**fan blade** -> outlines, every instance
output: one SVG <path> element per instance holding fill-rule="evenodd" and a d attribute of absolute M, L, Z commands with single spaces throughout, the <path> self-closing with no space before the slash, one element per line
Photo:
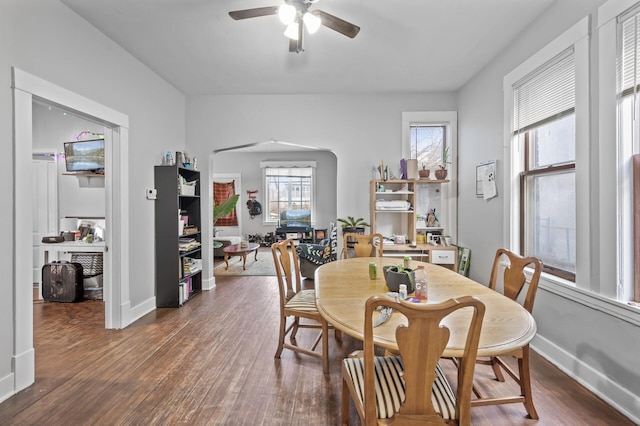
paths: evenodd
<path fill-rule="evenodd" d="M 319 17 L 321 20 L 322 25 L 332 29 L 348 37 L 353 38 L 359 33 L 360 27 L 327 13 L 320 10 L 314 10 L 310 12 Z"/>
<path fill-rule="evenodd" d="M 278 6 L 273 6 L 269 7 L 265 7 L 234 11 L 229 12 L 230 17 L 236 20 L 246 19 L 251 18 L 263 16 L 273 15 L 278 13 Z"/>

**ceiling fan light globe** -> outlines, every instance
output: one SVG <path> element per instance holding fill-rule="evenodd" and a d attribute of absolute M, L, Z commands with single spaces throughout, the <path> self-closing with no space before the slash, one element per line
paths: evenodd
<path fill-rule="evenodd" d="M 294 22 L 290 24 L 289 24 L 284 32 L 284 35 L 290 39 L 294 40 L 298 40 L 299 38 L 299 26 L 298 22 Z"/>
<path fill-rule="evenodd" d="M 279 18 L 283 24 L 288 25 L 292 24 L 295 20 L 297 12 L 296 8 L 292 5 L 288 4 L 284 4 L 278 8 L 278 14 Z"/>
<path fill-rule="evenodd" d="M 308 32 L 311 34 L 315 33 L 319 28 L 321 24 L 321 19 L 318 17 L 308 12 L 306 12 L 303 17 L 303 20 Z"/>

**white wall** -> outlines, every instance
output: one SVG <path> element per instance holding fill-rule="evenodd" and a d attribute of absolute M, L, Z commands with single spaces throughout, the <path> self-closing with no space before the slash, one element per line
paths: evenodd
<path fill-rule="evenodd" d="M 402 112 L 413 111 L 447 111 L 456 110 L 455 97 L 451 92 L 430 94 L 379 94 L 287 95 L 189 96 L 187 100 L 187 150 L 201 160 L 214 150 L 273 140 L 283 141 L 308 147 L 320 147 L 334 152 L 337 158 L 337 191 L 336 195 L 337 217 L 369 217 L 369 182 L 372 178 L 372 169 L 383 160 L 398 178 L 402 154 L 402 137 L 401 128 Z M 212 179 L 212 161 L 200 166 L 203 175 Z M 212 273 L 205 268 L 203 280 L 212 280 Z M 204 228 L 204 235 L 211 235 L 211 229 Z M 205 204 L 211 205 L 212 200 L 207 200 Z M 243 179 L 243 188 L 248 188 Z M 203 255 L 208 255 L 206 246 Z M 211 226 L 203 221 L 203 226 Z"/>
<path fill-rule="evenodd" d="M 459 92 L 459 215 L 458 226 L 460 243 L 472 250 L 470 277 L 487 284 L 495 250 L 507 241 L 505 237 L 503 209 L 506 198 L 502 192 L 504 175 L 503 98 L 502 83 L 505 75 L 581 19 L 591 13 L 595 22 L 597 8 L 604 0 L 557 0 L 555 3 Z M 561 368 L 638 422 L 640 418 L 640 360 L 637 355 L 640 351 L 640 330 L 638 318 L 627 320 L 606 313 L 596 299 L 586 295 L 578 303 L 571 293 L 560 294 L 541 284 L 534 311 L 539 333 L 531 345 Z M 488 201 L 474 197 L 475 165 L 482 161 L 498 159 L 497 177 L 498 197 Z M 599 190 L 615 192 L 615 188 L 602 188 L 593 184 L 590 196 L 597 201 Z M 603 246 L 594 244 L 592 263 L 596 265 Z M 597 67 L 591 66 L 591 82 L 597 82 Z M 592 103 L 592 120 L 597 123 L 597 103 Z M 597 131 L 591 135 L 593 148 L 598 146 Z M 615 276 L 601 276 L 600 280 L 615 280 Z M 598 97 L 598 93 L 591 93 L 592 102 Z M 592 232 L 598 235 L 596 224 Z M 611 211 L 610 217 L 615 217 L 615 211 Z M 597 158 L 592 162 L 597 166 Z"/>
<path fill-rule="evenodd" d="M 3 0 L 0 4 L 0 141 L 3 153 L 12 153 L 13 127 L 11 68 L 16 67 L 52 83 L 125 114 L 130 118 L 129 141 L 130 213 L 128 219 L 130 227 L 130 294 L 122 296 L 132 311 L 146 309 L 154 298 L 154 252 L 148 248 L 154 246 L 153 202 L 145 199 L 145 188 L 153 188 L 153 165 L 159 164 L 163 150 L 183 150 L 185 135 L 185 99 L 183 95 L 57 0 Z M 14 280 L 4 280 L 0 285 L 0 342 L 0 401 L 15 391 L 12 362 L 14 353 L 13 319 L 15 315 L 13 301 Z M 0 204 L 0 225 L 4 235 L 13 235 L 13 162 L 6 161 L 0 171 L 0 191 L 7 202 Z M 0 268 L 4 271 L 13 271 L 14 256 L 11 238 L 4 238 L 0 246 Z"/>
<path fill-rule="evenodd" d="M 52 150 L 60 155 L 64 153 L 64 142 L 73 141 L 81 132 L 86 131 L 97 133 L 104 133 L 104 126 L 81 117 L 65 112 L 61 109 L 34 102 L 33 109 L 33 150 Z M 105 179 L 100 177 L 79 177 L 67 175 L 64 157 L 57 156 L 58 182 L 58 218 L 67 217 L 105 217 Z"/>

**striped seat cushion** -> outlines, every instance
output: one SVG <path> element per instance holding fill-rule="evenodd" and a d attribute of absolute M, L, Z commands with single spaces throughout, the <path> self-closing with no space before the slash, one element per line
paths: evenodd
<path fill-rule="evenodd" d="M 315 290 L 302 290 L 295 294 L 290 300 L 286 302 L 285 307 L 288 309 L 292 309 L 300 311 L 311 312 L 317 312 L 316 301 L 316 297 Z"/>
<path fill-rule="evenodd" d="M 392 418 L 397 413 L 405 399 L 405 383 L 402 377 L 404 369 L 401 357 L 395 356 L 391 357 L 374 357 L 375 379 L 375 393 L 377 416 L 380 419 Z M 455 396 L 439 364 L 436 368 L 436 377 L 432 389 L 432 403 L 436 411 L 445 419 L 455 419 Z M 343 362 L 356 390 L 356 395 L 351 397 L 357 397 L 362 405 L 364 400 L 364 358 L 346 358 Z"/>

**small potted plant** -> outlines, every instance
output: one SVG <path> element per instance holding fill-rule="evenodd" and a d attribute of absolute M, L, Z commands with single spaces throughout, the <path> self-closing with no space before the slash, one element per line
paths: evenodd
<path fill-rule="evenodd" d="M 427 179 L 429 178 L 430 170 L 426 168 L 426 164 L 424 163 L 422 163 L 422 168 L 418 171 L 420 179 Z"/>
<path fill-rule="evenodd" d="M 398 292 L 401 284 L 405 284 L 407 287 L 407 293 L 413 293 L 415 290 L 415 271 L 410 268 L 406 268 L 402 265 L 395 266 L 384 266 L 383 271 L 386 283 L 390 291 Z"/>
<path fill-rule="evenodd" d="M 362 217 L 356 219 L 354 216 L 347 216 L 347 219 L 339 218 L 336 220 L 341 223 L 343 233 L 354 233 L 363 234 L 366 227 L 371 227 Z"/>
<path fill-rule="evenodd" d="M 447 168 L 447 164 L 451 164 L 450 160 L 449 159 L 450 155 L 449 154 L 449 147 L 447 146 L 444 151 L 442 159 L 442 164 L 439 165 L 439 169 L 435 169 L 435 175 L 436 179 L 441 180 L 442 180 L 446 179 L 448 172 Z"/>

